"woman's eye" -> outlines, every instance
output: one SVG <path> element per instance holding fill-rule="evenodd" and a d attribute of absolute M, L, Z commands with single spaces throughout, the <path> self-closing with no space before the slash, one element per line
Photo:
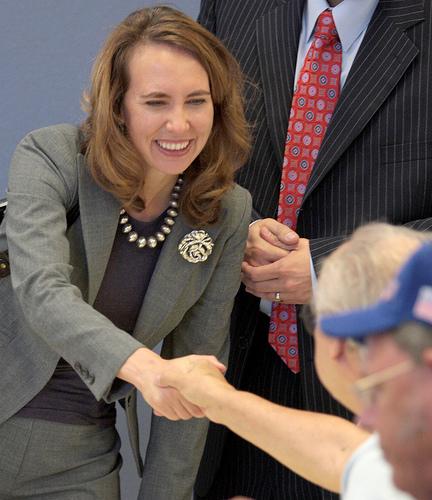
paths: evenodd
<path fill-rule="evenodd" d="M 159 107 L 164 105 L 165 103 L 164 101 L 160 101 L 155 100 L 151 101 L 146 101 L 146 103 L 145 104 L 150 107 Z"/>
<path fill-rule="evenodd" d="M 196 106 L 198 106 L 206 102 L 206 100 L 202 98 L 198 99 L 193 99 L 187 102 L 190 104 Z"/>

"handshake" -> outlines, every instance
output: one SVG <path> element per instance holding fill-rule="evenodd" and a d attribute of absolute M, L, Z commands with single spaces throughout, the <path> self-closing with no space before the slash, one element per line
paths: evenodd
<path fill-rule="evenodd" d="M 145 347 L 141 347 L 130 355 L 117 373 L 117 377 L 134 385 L 153 409 L 154 415 L 163 416 L 171 420 L 187 420 L 193 417 L 200 418 L 207 417 L 211 419 L 218 414 L 217 409 L 221 406 L 220 402 L 227 392 L 232 391 L 236 392 L 234 388 L 227 383 L 223 375 L 226 370 L 226 366 L 219 362 L 215 356 L 199 355 L 192 355 L 170 359 L 165 359 Z"/>
<path fill-rule="evenodd" d="M 187 419 L 193 417 L 201 418 L 206 417 L 217 423 L 222 423 L 224 402 L 232 394 L 238 392 L 226 380 L 223 374 L 227 368 L 213 356 L 202 356 L 192 355 L 172 360 L 167 368 L 155 377 L 155 383 L 160 389 L 174 391 L 178 391 L 180 399 L 184 401 L 185 407 L 184 416 L 178 418 Z M 159 414 L 156 410 L 155 414 Z"/>

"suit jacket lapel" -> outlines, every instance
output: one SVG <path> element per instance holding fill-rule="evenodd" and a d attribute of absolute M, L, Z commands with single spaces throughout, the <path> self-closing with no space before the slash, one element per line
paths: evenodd
<path fill-rule="evenodd" d="M 259 62 L 262 78 L 263 92 L 265 104 L 265 112 L 273 145 L 279 161 L 279 165 L 282 170 L 284 146 L 286 137 L 290 107 L 292 99 L 299 37 L 301 27 L 303 7 L 303 1 L 289 1 L 278 6 L 274 10 L 257 20 L 256 31 Z"/>
<path fill-rule="evenodd" d="M 424 19 L 422 4 L 421 0 L 410 0 L 399 2 L 386 0 L 379 3 L 371 21 L 369 27 L 350 72 L 323 141 L 306 189 L 303 202 L 372 118 L 420 52 L 403 30 Z"/>
<path fill-rule="evenodd" d="M 134 335 L 140 339 L 145 339 L 145 345 L 150 348 L 156 346 L 181 320 L 184 314 L 184 310 L 176 310 L 175 307 L 181 296 L 188 293 L 186 286 L 190 275 L 199 269 L 200 263 L 195 264 L 187 262 L 179 253 L 178 246 L 185 235 L 191 232 L 193 228 L 184 223 L 179 216 L 164 244 L 147 291 L 137 322 Z M 220 230 L 220 226 L 205 227 L 205 230 L 215 242 Z"/>
<path fill-rule="evenodd" d="M 89 303 L 93 304 L 102 281 L 111 251 L 118 223 L 120 204 L 113 196 L 96 184 L 88 170 L 83 154 L 79 154 L 77 158 L 78 166 L 78 182 L 80 213 L 89 277 Z"/>

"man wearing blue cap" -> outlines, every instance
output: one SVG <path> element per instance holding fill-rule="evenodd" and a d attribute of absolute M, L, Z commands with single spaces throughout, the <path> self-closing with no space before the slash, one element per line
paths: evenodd
<path fill-rule="evenodd" d="M 372 306 L 348 312 L 321 317 L 320 328 L 328 335 L 343 338 L 355 338 L 365 345 L 363 362 L 364 378 L 359 380 L 356 385 L 359 393 L 363 395 L 366 405 L 362 418 L 363 424 L 374 429 L 379 433 L 382 447 L 386 458 L 392 465 L 394 482 L 400 488 L 410 493 L 419 500 L 432 498 L 432 243 L 426 243 L 410 257 L 398 274 L 386 287 L 379 301 Z"/>
<path fill-rule="evenodd" d="M 207 363 L 193 365 L 187 373 L 165 372 L 157 382 L 163 386 L 175 386 L 183 396 L 201 407 L 210 420 L 223 425 L 260 448 L 304 478 L 326 489 L 339 492 L 344 500 L 407 500 L 413 498 L 393 487 L 390 467 L 383 459 L 376 434 L 371 435 L 352 423 L 338 417 L 288 408 L 273 403 L 248 392 L 237 390 Z M 430 234 L 382 223 L 372 223 L 360 228 L 322 264 L 314 300 L 309 312 L 313 311 L 318 319 L 323 316 L 375 303 L 386 284 L 410 254 L 431 238 Z M 361 377 L 359 362 L 359 349 L 357 343 L 324 335 L 314 324 L 313 317 L 303 311 L 303 317 L 310 331 L 314 330 L 315 366 L 322 383 L 335 398 L 356 414 L 362 413 L 363 405 L 351 385 Z"/>

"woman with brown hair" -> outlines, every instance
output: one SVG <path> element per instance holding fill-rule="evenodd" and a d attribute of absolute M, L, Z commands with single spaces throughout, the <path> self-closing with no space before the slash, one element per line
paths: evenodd
<path fill-rule="evenodd" d="M 184 14 L 165 6 L 136 10 L 113 31 L 97 58 L 85 102 L 88 118 L 80 128 L 62 124 L 32 132 L 19 144 L 11 163 L 7 193 L 8 207 L 0 231 L 0 251 L 9 251 L 10 275 L 0 279 L 0 388 L 3 394 L 0 415 L 0 498 L 119 498 L 120 443 L 115 428 L 115 400 L 124 401 L 133 448 L 142 477 L 141 498 L 189 500 L 203 447 L 207 425 L 203 419 L 188 419 L 202 415 L 200 409 L 186 401 L 176 389 L 163 389 L 154 384 L 158 374 L 167 369 L 185 370 L 196 357 L 204 355 L 223 371 L 229 348 L 228 330 L 231 307 L 240 282 L 240 270 L 251 210 L 250 194 L 234 184 L 234 173 L 249 153 L 249 134 L 242 111 L 241 74 L 234 59 L 214 36 Z M 139 454 L 136 409 L 136 387 L 155 411 L 144 467 Z M 161 357 L 151 350 L 163 339 Z M 70 219 L 79 206 L 79 217 Z"/>

